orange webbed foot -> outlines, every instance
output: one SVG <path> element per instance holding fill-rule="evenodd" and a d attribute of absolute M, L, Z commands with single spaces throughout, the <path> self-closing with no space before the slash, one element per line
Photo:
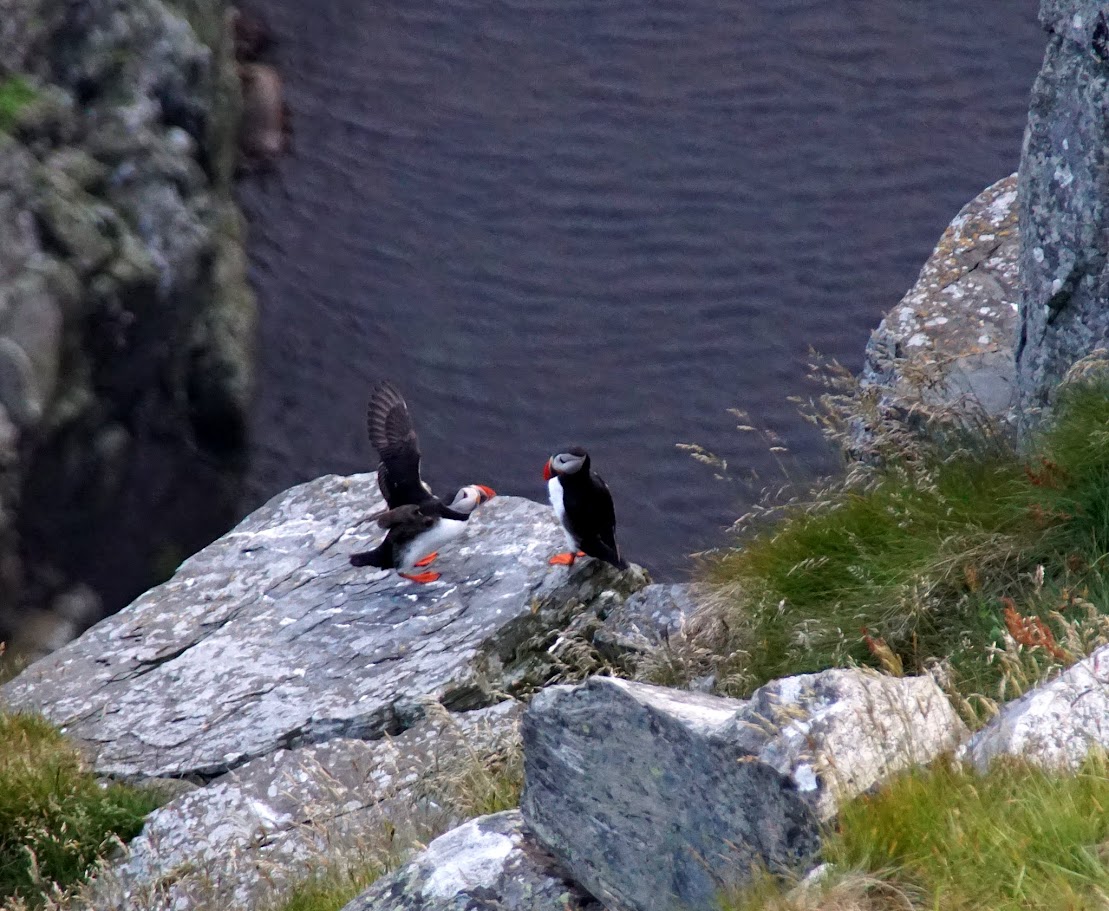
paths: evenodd
<path fill-rule="evenodd" d="M 581 558 L 586 556 L 586 554 L 584 551 L 578 550 L 575 555 L 577 558 Z"/>
<path fill-rule="evenodd" d="M 572 552 L 571 552 L 557 553 L 549 559 L 549 565 L 559 565 L 572 566 L 578 555 Z"/>
<path fill-rule="evenodd" d="M 426 567 L 436 560 L 439 555 L 437 551 L 435 551 L 426 555 L 418 561 L 414 563 L 414 567 Z"/>
<path fill-rule="evenodd" d="M 436 581 L 442 576 L 437 572 L 424 572 L 415 574 L 403 573 L 399 573 L 398 575 L 415 583 L 424 584 Z"/>

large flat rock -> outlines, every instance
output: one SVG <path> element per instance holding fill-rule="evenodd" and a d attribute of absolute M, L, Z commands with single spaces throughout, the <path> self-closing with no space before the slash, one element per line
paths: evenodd
<path fill-rule="evenodd" d="M 434 840 L 426 850 L 404 867 L 374 884 L 367 892 L 346 906 L 342 911 L 603 911 L 602 907 L 578 886 L 568 881 L 548 854 L 524 828 L 518 811 L 509 811 L 476 819 Z"/>
<path fill-rule="evenodd" d="M 546 647 L 566 623 L 596 599 L 641 588 L 647 579 L 635 568 L 620 574 L 596 560 L 582 560 L 570 569 L 548 566 L 547 557 L 562 546 L 563 536 L 548 506 L 519 498 L 499 497 L 477 511 L 464 535 L 436 562 L 443 579 L 419 586 L 389 572 L 350 567 L 347 555 L 367 547 L 381 532 L 361 520 L 382 506 L 373 474 L 348 477 L 327 476 L 283 493 L 182 565 L 175 576 L 0 688 L 0 702 L 11 708 L 40 711 L 86 747 L 96 772 L 129 777 L 213 777 L 273 751 L 340 737 L 366 739 L 405 729 L 422 715 L 422 700 L 431 697 L 453 710 L 479 707 L 546 681 L 552 674 Z"/>
<path fill-rule="evenodd" d="M 129 844 L 126 859 L 106 869 L 94 883 L 87 903 L 99 911 L 183 911 L 193 908 L 245 911 L 268 906 L 279 896 L 325 867 L 389 860 L 415 842 L 423 842 L 461 822 L 450 805 L 448 776 L 462 774 L 468 766 L 515 749 L 520 705 L 511 701 L 468 713 L 430 716 L 399 736 L 371 742 L 346 739 L 274 753 L 252 761 L 203 788 L 193 790 L 151 813 L 141 834 Z"/>
<path fill-rule="evenodd" d="M 580 884 L 609 907 L 639 911 L 691 911 L 713 907 L 722 890 L 746 883 L 755 867 L 784 872 L 809 862 L 819 849 L 821 825 L 846 801 L 895 772 L 954 748 L 967 732 L 953 709 L 931 678 L 896 679 L 862 671 L 837 670 L 774 681 L 746 702 L 597 677 L 578 687 L 551 687 L 535 697 L 524 717 L 525 787 L 520 809 L 528 826 Z"/>

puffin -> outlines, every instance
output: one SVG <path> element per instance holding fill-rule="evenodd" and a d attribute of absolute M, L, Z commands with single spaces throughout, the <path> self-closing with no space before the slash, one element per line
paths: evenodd
<path fill-rule="evenodd" d="M 375 549 L 352 554 L 349 559 L 353 566 L 371 566 L 383 569 L 397 569 L 400 576 L 416 583 L 431 583 L 442 575 L 433 571 L 414 573 L 414 569 L 427 567 L 438 557 L 438 549 L 462 533 L 470 516 L 476 508 L 495 496 L 495 490 L 476 483 L 461 488 L 450 505 L 445 504 L 422 479 L 420 471 L 421 459 L 417 436 L 405 400 L 393 385 L 386 381 L 378 384 L 372 391 L 367 412 L 368 435 L 381 460 L 377 472 L 378 486 L 388 508 L 367 518 L 388 532 L 383 540 Z"/>
<path fill-rule="evenodd" d="M 628 563 L 621 557 L 615 537 L 615 513 L 611 494 L 603 479 L 591 468 L 590 457 L 585 449 L 576 446 L 550 457 L 545 464 L 543 475 L 547 482 L 550 501 L 571 546 L 570 551 L 552 556 L 548 562 L 553 565 L 572 565 L 578 557 L 587 555 L 604 561 L 621 570 L 628 568 Z"/>

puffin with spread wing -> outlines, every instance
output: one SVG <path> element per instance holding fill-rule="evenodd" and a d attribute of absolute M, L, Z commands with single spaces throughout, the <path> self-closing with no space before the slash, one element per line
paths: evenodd
<path fill-rule="evenodd" d="M 493 489 L 482 485 L 469 485 L 460 489 L 449 506 L 435 496 L 420 474 L 421 456 L 417 438 L 406 403 L 397 389 L 388 382 L 382 382 L 372 391 L 367 414 L 368 437 L 381 458 L 377 473 L 378 486 L 389 508 L 368 518 L 387 531 L 385 539 L 373 550 L 352 554 L 349 561 L 355 566 L 371 566 L 383 569 L 395 568 L 403 578 L 419 583 L 435 582 L 442 574 L 432 571 L 413 573 L 414 569 L 426 567 L 438 557 L 438 549 L 462 533 L 470 516 L 478 506 L 495 496 Z"/>

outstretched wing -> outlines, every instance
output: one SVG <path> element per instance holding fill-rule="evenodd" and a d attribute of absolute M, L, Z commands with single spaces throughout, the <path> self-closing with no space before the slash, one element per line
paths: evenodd
<path fill-rule="evenodd" d="M 378 483 L 382 494 L 390 508 L 423 502 L 432 496 L 430 488 L 424 483 L 420 474 L 421 456 L 417 438 L 406 403 L 397 389 L 388 382 L 382 382 L 375 387 L 371 395 L 367 412 L 367 430 L 371 442 L 381 458 L 381 464 L 378 469 Z"/>

